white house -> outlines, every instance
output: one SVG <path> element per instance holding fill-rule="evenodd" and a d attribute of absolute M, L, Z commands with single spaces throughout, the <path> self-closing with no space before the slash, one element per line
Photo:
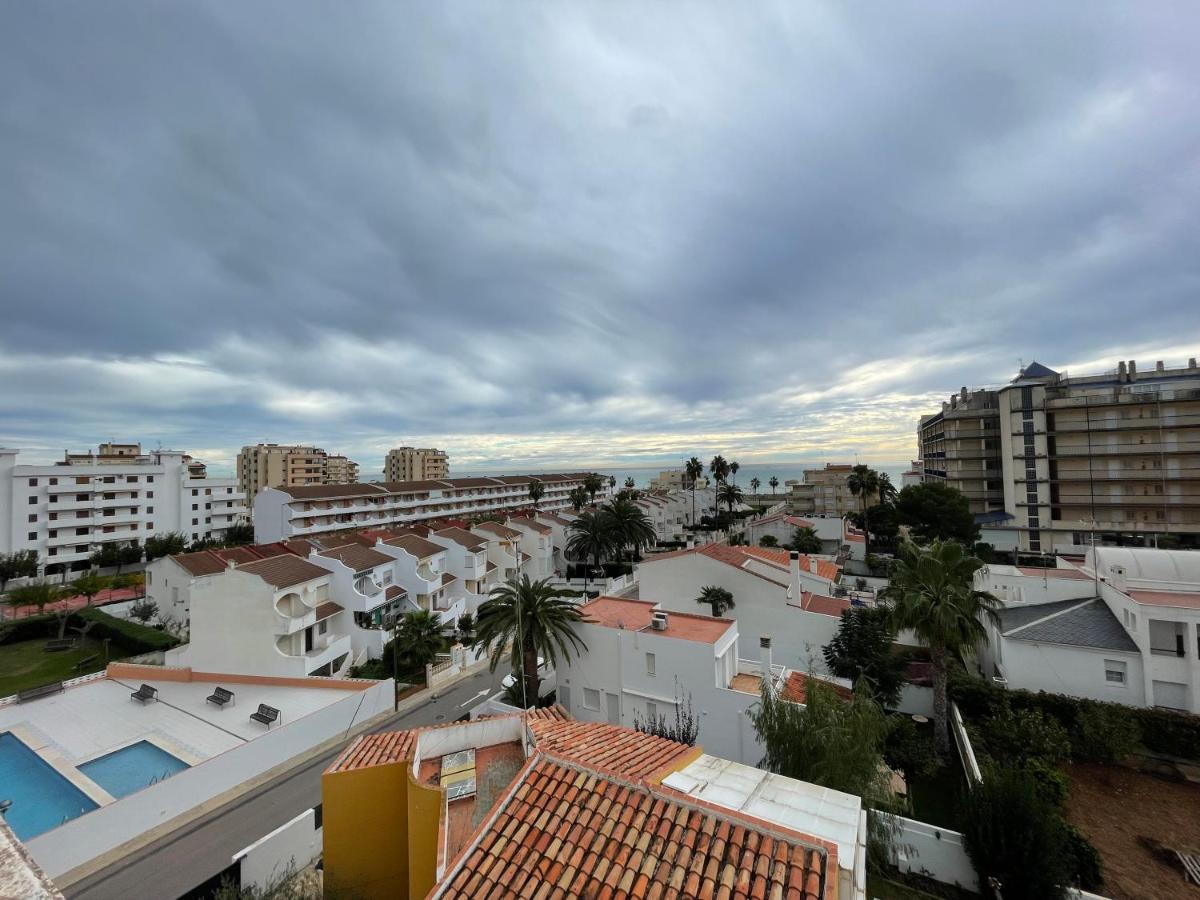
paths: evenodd
<path fill-rule="evenodd" d="M 437 612 L 443 623 L 449 625 L 456 623 L 458 616 L 470 611 L 464 598 L 458 596 L 461 586 L 455 587 L 458 580 L 447 568 L 447 552 L 445 547 L 412 533 L 378 540 L 375 550 L 390 556 L 396 561 L 395 572 L 396 584 L 406 591 L 409 604 L 404 611 L 419 609 Z"/>
<path fill-rule="evenodd" d="M 445 567 L 457 580 L 455 595 L 467 598 L 469 608 L 475 608 L 487 594 L 488 564 L 488 540 L 459 527 L 449 527 L 427 535 L 428 540 L 443 547 L 446 552 Z"/>
<path fill-rule="evenodd" d="M 358 660 L 364 653 L 371 658 L 379 658 L 389 637 L 387 628 L 394 617 L 409 610 L 407 590 L 396 584 L 396 559 L 378 550 L 354 542 L 340 547 L 312 552 L 308 561 L 329 571 L 331 575 L 330 592 L 332 599 L 344 609 L 345 617 L 339 623 L 352 639 L 353 659 Z"/>
<path fill-rule="evenodd" d="M 496 584 L 504 582 L 516 576 L 519 568 L 521 558 L 520 541 L 523 533 L 498 522 L 485 522 L 471 528 L 471 532 L 487 541 L 488 571 L 486 582 L 488 588 Z"/>
<path fill-rule="evenodd" d="M 832 596 L 841 569 L 833 563 L 797 554 L 754 547 L 732 547 L 722 543 L 649 556 L 637 568 L 641 595 L 659 599 L 666 610 L 696 613 L 708 609 L 696 601 L 705 586 L 714 585 L 730 590 L 736 606 L 726 614 L 739 624 L 741 657 L 755 658 L 758 636 L 771 636 L 776 660 L 788 667 L 803 671 L 825 669 L 821 649 L 837 631 L 842 611 L 850 607 L 849 601 Z"/>
<path fill-rule="evenodd" d="M 555 570 L 553 537 L 554 531 L 552 527 L 531 516 L 512 516 L 507 521 L 507 526 L 521 533 L 520 548 L 523 553 L 521 571 L 535 580 L 551 576 Z"/>
<path fill-rule="evenodd" d="M 764 536 L 773 536 L 781 547 L 792 540 L 797 529 L 807 527 L 812 528 L 822 543 L 821 555 L 836 556 L 843 552 L 849 552 L 846 537 L 846 522 L 840 517 L 827 517 L 815 516 L 801 517 L 782 512 L 778 512 L 760 518 L 749 520 L 746 525 L 746 535 L 748 543 L 753 546 L 758 546 Z"/>
<path fill-rule="evenodd" d="M 1012 687 L 1063 693 L 1138 706 L 1156 706 L 1200 714 L 1200 554 L 1190 551 L 1100 547 L 1089 550 L 1082 565 L 1076 566 L 1060 558 L 1053 569 L 987 565 L 976 574 L 976 587 L 994 593 L 1003 603 L 1000 626 L 989 625 L 989 639 L 979 658 L 984 673 Z"/>
<path fill-rule="evenodd" d="M 169 618 L 181 623 L 185 628 L 189 625 L 192 588 L 198 581 L 212 577 L 225 571 L 230 563 L 245 563 L 286 553 L 297 555 L 282 542 L 265 545 L 247 545 L 161 557 L 148 563 L 145 570 L 144 596 L 157 605 L 159 620 Z"/>
<path fill-rule="evenodd" d="M 566 555 L 566 548 L 571 535 L 570 529 L 571 523 L 578 517 L 572 512 L 565 511 L 560 514 L 539 512 L 536 516 L 536 520 L 551 529 L 550 538 L 552 553 L 551 561 L 552 565 L 552 571 L 565 571 L 568 561 Z"/>

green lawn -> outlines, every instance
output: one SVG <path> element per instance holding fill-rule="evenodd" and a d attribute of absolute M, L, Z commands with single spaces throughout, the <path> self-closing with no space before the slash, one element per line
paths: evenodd
<path fill-rule="evenodd" d="M 60 652 L 44 652 L 47 637 L 34 640 L 0 644 L 0 697 L 6 697 L 26 688 L 49 682 L 66 680 L 104 669 L 104 648 L 102 643 L 89 639 L 82 641 L 76 649 Z M 98 656 L 95 660 L 77 672 L 74 668 L 75 664 L 92 655 Z"/>

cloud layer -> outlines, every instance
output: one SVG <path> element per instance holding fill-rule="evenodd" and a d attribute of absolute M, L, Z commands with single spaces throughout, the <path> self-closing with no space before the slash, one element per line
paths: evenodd
<path fill-rule="evenodd" d="M 244 442 L 306 440 L 360 458 L 369 474 L 394 443 L 434 443 L 470 467 L 651 462 L 723 450 L 745 459 L 908 458 L 916 417 L 959 386 L 1001 382 L 1024 360 L 1105 368 L 1139 353 L 1175 358 L 1200 353 L 1200 77 L 1192 43 L 1200 13 L 1184 6 L 1006 4 L 1001 7 L 811 4 L 202 4 L 113 3 L 11 7 L 0 45 L 0 443 L 28 449 L 30 461 L 115 436 L 190 449 L 223 466 Z"/>

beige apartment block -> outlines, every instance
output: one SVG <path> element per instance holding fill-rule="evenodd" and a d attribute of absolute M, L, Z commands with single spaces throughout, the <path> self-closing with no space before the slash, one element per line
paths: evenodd
<path fill-rule="evenodd" d="M 408 446 L 391 449 L 387 455 L 384 468 L 384 481 L 395 482 L 445 479 L 449 474 L 448 456 L 444 451 L 433 448 L 417 448 Z"/>
<path fill-rule="evenodd" d="M 1167 368 L 1161 360 L 1139 372 L 1136 361 L 1120 361 L 1114 370 L 1098 375 L 1069 376 L 1034 362 L 998 393 L 1005 504 L 1023 549 L 1043 552 L 1088 544 L 1094 531 L 1098 543 L 1156 546 L 1168 534 L 1171 546 L 1200 547 L 1200 369 L 1192 357 L 1185 366 Z"/>
<path fill-rule="evenodd" d="M 849 479 L 853 466 L 849 464 L 826 464 L 824 468 L 805 470 L 803 482 L 788 481 L 787 499 L 789 512 L 800 515 L 827 516 L 841 517 L 851 512 L 861 511 L 863 503 L 849 489 Z M 870 497 L 867 506 L 877 503 L 877 497 Z"/>
<path fill-rule="evenodd" d="M 342 484 L 357 483 L 359 479 L 359 465 L 343 455 L 331 455 L 326 458 L 325 483 L 334 484 Z"/>
<path fill-rule="evenodd" d="M 317 447 L 298 445 L 258 444 L 243 447 L 237 457 L 237 471 L 240 488 L 249 500 L 265 487 L 296 486 L 327 483 L 326 472 L 327 452 Z"/>
<path fill-rule="evenodd" d="M 1000 419 L 998 392 L 993 390 L 978 390 L 970 392 L 964 386 L 959 393 L 951 396 L 938 413 L 922 417 L 918 427 L 918 445 L 920 449 L 922 479 L 926 482 L 943 482 L 959 490 L 968 500 L 972 513 L 981 514 L 1004 509 L 1003 470 L 1001 458 Z"/>

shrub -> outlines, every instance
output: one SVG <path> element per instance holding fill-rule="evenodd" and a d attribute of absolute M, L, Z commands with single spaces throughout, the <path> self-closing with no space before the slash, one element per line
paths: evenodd
<path fill-rule="evenodd" d="M 1141 742 L 1148 749 L 1188 759 L 1200 759 L 1200 716 L 1157 709 L 1138 709 L 1133 711 L 1136 721 L 1141 725 Z"/>
<path fill-rule="evenodd" d="M 1057 808 L 1061 808 L 1065 802 L 1069 793 L 1069 780 L 1067 776 L 1061 769 L 1041 758 L 1035 757 L 1025 761 L 1021 767 L 1034 779 L 1039 797 Z"/>
<path fill-rule="evenodd" d="M 1072 864 L 1073 874 L 1072 883 L 1086 891 L 1096 892 L 1102 889 L 1104 884 L 1102 859 L 1098 850 L 1080 830 L 1067 822 L 1066 826 L 1067 842 Z"/>
<path fill-rule="evenodd" d="M 908 716 L 891 716 L 889 723 L 889 729 L 884 743 L 883 752 L 883 759 L 891 769 L 902 771 L 908 780 L 932 776 L 939 768 L 938 760 L 931 733 L 920 731 Z"/>
<path fill-rule="evenodd" d="M 1071 743 L 1067 730 L 1055 719 L 1036 709 L 1021 709 L 1015 711 L 1006 704 L 983 724 L 982 733 L 985 745 L 992 756 L 1007 763 L 1023 765 L 1032 760 L 1040 760 L 1052 767 L 1071 757 Z"/>
<path fill-rule="evenodd" d="M 964 797 L 962 816 L 964 844 L 983 886 L 993 877 L 999 882 L 999 891 L 1005 900 L 1051 900 L 1065 896 L 1064 886 L 1069 882 L 1075 864 L 1067 828 L 1057 809 L 1040 797 L 1035 778 L 1024 770 L 991 767 L 985 774 L 985 779 Z"/>
<path fill-rule="evenodd" d="M 1072 754 L 1075 759 L 1092 762 L 1109 763 L 1117 762 L 1132 753 L 1141 739 L 1141 728 L 1138 721 L 1125 710 L 1114 709 L 1100 704 L 1089 704 L 1079 708 L 1072 734 Z"/>
<path fill-rule="evenodd" d="M 88 636 L 98 639 L 108 638 L 129 655 L 133 655 L 170 649 L 179 643 L 179 639 L 166 632 L 114 617 L 95 607 L 79 609 L 72 618 L 93 622 Z"/>

